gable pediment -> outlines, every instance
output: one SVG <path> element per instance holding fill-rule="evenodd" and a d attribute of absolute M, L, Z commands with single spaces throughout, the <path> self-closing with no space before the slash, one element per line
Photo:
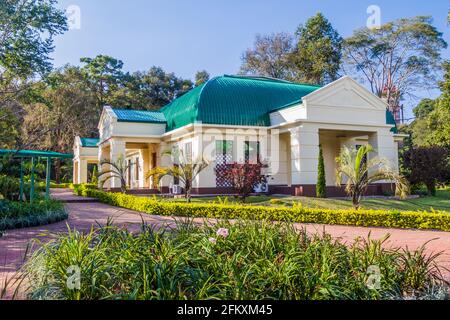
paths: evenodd
<path fill-rule="evenodd" d="M 308 105 L 328 106 L 332 107 L 351 108 L 381 110 L 385 110 L 386 106 L 384 102 L 349 77 L 344 77 L 303 98 L 307 101 Z"/>

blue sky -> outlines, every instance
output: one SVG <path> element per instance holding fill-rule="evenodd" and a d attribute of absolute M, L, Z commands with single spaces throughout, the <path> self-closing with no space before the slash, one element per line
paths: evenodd
<path fill-rule="evenodd" d="M 242 52 L 253 44 L 256 33 L 294 32 L 299 24 L 305 22 L 307 18 L 320 11 L 326 16 L 343 37 L 351 35 L 353 30 L 365 26 L 368 15 L 366 11 L 369 5 L 374 4 L 380 6 L 382 23 L 398 18 L 420 15 L 433 15 L 435 25 L 444 35 L 445 39 L 450 43 L 450 28 L 445 21 L 450 4 L 449 0 L 398 0 L 394 1 L 366 0 L 236 0 L 128 0 L 59 0 L 60 8 L 66 8 L 70 5 L 77 5 L 81 10 L 81 29 L 70 31 L 56 38 L 55 51 L 52 56 L 56 67 L 66 64 L 79 64 L 80 57 L 106 54 L 122 60 L 126 71 L 146 70 L 155 64 L 184 78 L 193 78 L 197 70 L 206 69 L 211 75 L 232 74 L 239 70 Z M 450 51 L 448 48 L 443 55 L 450 59 Z"/>

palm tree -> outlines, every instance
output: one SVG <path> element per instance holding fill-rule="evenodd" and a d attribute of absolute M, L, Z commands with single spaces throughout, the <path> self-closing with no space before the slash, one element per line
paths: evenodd
<path fill-rule="evenodd" d="M 127 186 L 126 179 L 128 171 L 133 164 L 134 163 L 127 163 L 123 156 L 119 156 L 117 161 L 113 162 L 108 160 L 102 160 L 99 166 L 101 169 L 105 165 L 109 166 L 109 169 L 99 172 L 98 177 L 100 183 L 102 188 L 106 182 L 113 178 L 119 179 L 121 192 L 124 193 L 127 191 Z"/>
<path fill-rule="evenodd" d="M 336 184 L 340 186 L 345 176 L 347 180 L 345 190 L 348 195 L 352 197 L 352 201 L 354 208 L 359 210 L 361 198 L 370 184 L 383 180 L 389 180 L 395 183 L 395 191 L 396 195 L 403 199 L 409 194 L 409 185 L 405 178 L 400 175 L 394 170 L 388 166 L 388 160 L 377 157 L 367 159 L 369 153 L 375 151 L 371 145 L 364 145 L 358 149 L 345 147 L 341 149 L 340 155 L 336 159 L 338 166 L 336 173 Z"/>
<path fill-rule="evenodd" d="M 171 151 L 167 151 L 163 152 L 163 155 L 171 155 L 175 158 L 177 163 L 169 167 L 165 168 L 157 168 L 149 171 L 146 176 L 147 178 L 154 177 L 155 181 L 159 181 L 162 177 L 166 176 L 170 176 L 179 180 L 184 186 L 184 194 L 187 202 L 191 202 L 191 193 L 193 180 L 209 165 L 209 162 L 202 157 L 201 159 L 195 161 L 186 158 L 181 150 L 177 150 L 172 153 Z"/>

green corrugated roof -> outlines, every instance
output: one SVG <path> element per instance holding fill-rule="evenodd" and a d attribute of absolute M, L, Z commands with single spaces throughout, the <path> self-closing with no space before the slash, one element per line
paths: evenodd
<path fill-rule="evenodd" d="M 99 142 L 99 138 L 80 138 L 82 146 L 83 147 L 97 147 L 97 145 Z"/>
<path fill-rule="evenodd" d="M 115 113 L 117 117 L 119 122 L 129 122 L 150 123 L 165 123 L 166 121 L 163 113 L 156 111 L 141 110 L 119 109 L 112 109 L 114 113 Z"/>
<path fill-rule="evenodd" d="M 301 103 L 303 97 L 321 88 L 322 86 L 297 83 L 265 77 L 239 76 L 224 75 L 212 79 L 188 92 L 157 111 L 148 111 L 113 109 L 119 121 L 133 122 L 166 123 L 169 131 L 197 122 L 208 124 L 242 125 L 253 126 L 270 126 L 269 113 L 284 108 Z M 387 110 L 386 117 L 386 123 L 395 125 L 395 121 L 391 113 Z M 398 128 L 393 127 L 392 131 L 396 133 Z"/>
<path fill-rule="evenodd" d="M 0 149 L 0 155 L 12 155 L 15 157 L 22 157 L 27 158 L 36 157 L 65 158 L 71 158 L 74 156 L 71 154 L 66 154 L 50 151 L 28 150 L 18 150 Z"/>
<path fill-rule="evenodd" d="M 223 75 L 212 79 L 202 85 L 195 88 L 161 109 L 166 118 L 168 131 L 199 121 L 206 124 L 216 124 L 262 126 L 270 126 L 269 113 L 301 99 L 304 96 L 320 88 L 320 86 L 294 83 L 282 80 L 262 77 L 234 76 Z"/>

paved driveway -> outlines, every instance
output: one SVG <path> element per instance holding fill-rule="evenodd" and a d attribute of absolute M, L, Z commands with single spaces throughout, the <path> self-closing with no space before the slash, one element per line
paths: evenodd
<path fill-rule="evenodd" d="M 68 227 L 82 231 L 87 232 L 94 226 L 106 224 L 111 217 L 116 225 L 126 226 L 131 230 L 138 230 L 143 221 L 156 227 L 175 222 L 173 217 L 152 216 L 125 209 L 115 207 L 72 195 L 71 189 L 52 189 L 52 196 L 67 202 L 66 207 L 69 214 L 68 220 L 53 224 L 39 227 L 7 231 L 5 235 L 0 239 L 0 289 L 5 278 L 13 276 L 23 263 L 24 256 L 30 243 L 35 239 L 45 242 L 50 240 L 58 233 L 65 233 Z M 444 252 L 439 261 L 441 266 L 449 269 L 445 274 L 450 276 L 450 232 L 378 228 L 374 228 L 328 225 L 306 224 L 295 224 L 297 228 L 306 228 L 308 233 L 326 232 L 345 242 L 351 242 L 357 237 L 366 237 L 370 234 L 373 239 L 379 239 L 388 234 L 392 235 L 386 245 L 397 247 L 407 247 L 411 249 L 416 249 L 428 241 L 433 240 L 427 246 L 427 253 L 438 252 Z M 199 222 L 203 222 L 203 219 L 194 219 Z"/>

